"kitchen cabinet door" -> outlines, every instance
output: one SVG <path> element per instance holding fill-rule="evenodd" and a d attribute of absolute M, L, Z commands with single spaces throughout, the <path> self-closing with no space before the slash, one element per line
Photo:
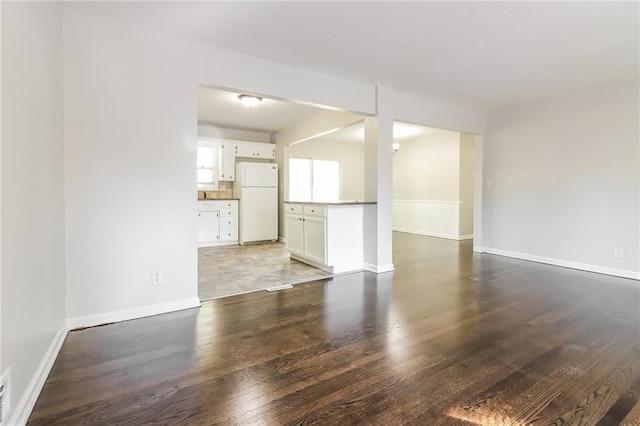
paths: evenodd
<path fill-rule="evenodd" d="M 304 255 L 310 260 L 322 264 L 326 264 L 326 218 L 322 217 L 305 216 L 303 221 L 304 227 Z"/>
<path fill-rule="evenodd" d="M 300 256 L 304 256 L 304 234 L 303 219 L 302 215 L 288 214 L 285 216 L 286 230 L 286 247 L 289 252 Z"/>
<path fill-rule="evenodd" d="M 219 181 L 235 181 L 235 164 L 236 152 L 237 148 L 236 144 L 230 143 L 225 142 L 220 145 L 220 149 L 218 157 L 219 162 L 218 166 L 219 176 L 218 175 Z"/>
<path fill-rule="evenodd" d="M 198 211 L 197 226 L 197 240 L 198 244 L 214 243 L 219 242 L 219 230 L 220 228 L 219 211 Z"/>
<path fill-rule="evenodd" d="M 238 142 L 237 147 L 236 156 L 239 157 L 248 158 L 271 159 L 275 159 L 275 145 L 270 143 L 248 142 Z"/>

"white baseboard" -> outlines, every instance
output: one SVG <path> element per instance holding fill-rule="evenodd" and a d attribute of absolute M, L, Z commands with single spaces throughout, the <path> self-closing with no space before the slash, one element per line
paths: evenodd
<path fill-rule="evenodd" d="M 394 231 L 413 234 L 440 238 L 456 240 L 461 240 L 472 239 L 474 235 L 465 235 L 459 236 L 452 234 L 435 233 L 431 232 L 427 232 L 411 229 L 394 227 L 393 230 Z"/>
<path fill-rule="evenodd" d="M 361 263 L 356 263 L 352 264 L 343 264 L 336 266 L 333 267 L 333 274 L 337 275 L 342 274 L 346 274 L 361 271 L 363 270 L 363 264 Z"/>
<path fill-rule="evenodd" d="M 108 323 L 117 322 L 139 318 L 193 308 L 202 306 L 198 297 L 195 297 L 173 302 L 146 306 L 131 309 L 81 317 L 67 318 L 67 326 L 69 330 L 81 327 L 89 327 Z"/>
<path fill-rule="evenodd" d="M 36 403 L 42 389 L 67 335 L 67 329 L 66 324 L 63 324 L 54 337 L 33 376 L 26 390 L 18 402 L 12 415 L 7 424 L 10 425 L 25 425 Z"/>
<path fill-rule="evenodd" d="M 475 246 L 473 251 L 476 251 L 508 257 L 563 267 L 591 272 L 631 279 L 640 280 L 640 272 L 607 267 L 564 260 L 510 251 L 486 247 L 478 247 L 477 251 Z"/>
<path fill-rule="evenodd" d="M 394 271 L 395 269 L 393 264 L 383 265 L 376 265 L 364 262 L 364 269 L 368 271 L 373 272 L 377 274 L 382 273 Z"/>

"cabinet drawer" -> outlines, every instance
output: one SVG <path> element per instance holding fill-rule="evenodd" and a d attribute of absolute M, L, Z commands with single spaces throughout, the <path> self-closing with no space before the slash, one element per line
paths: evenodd
<path fill-rule="evenodd" d="M 236 209 L 230 209 L 224 208 L 220 210 L 220 217 L 222 218 L 233 217 L 237 217 L 238 215 L 238 210 Z"/>
<path fill-rule="evenodd" d="M 238 228 L 236 227 L 222 227 L 220 233 L 220 240 L 225 242 L 232 241 L 237 241 L 238 239 Z"/>
<path fill-rule="evenodd" d="M 303 206 L 298 204 L 285 204 L 285 213 L 302 214 L 303 212 Z"/>
<path fill-rule="evenodd" d="M 324 206 L 310 205 L 304 205 L 303 213 L 306 215 L 311 216 L 319 216 L 326 217 L 326 207 Z"/>
<path fill-rule="evenodd" d="M 222 206 L 222 202 L 213 200 L 200 200 L 202 201 L 198 201 L 198 210 L 200 211 L 204 211 L 219 210 Z"/>
<path fill-rule="evenodd" d="M 221 226 L 224 227 L 236 227 L 237 229 L 237 217 L 221 217 Z"/>
<path fill-rule="evenodd" d="M 237 209 L 238 207 L 238 201 L 236 200 L 232 200 L 228 201 L 222 201 L 221 204 L 222 204 L 221 207 L 223 209 Z"/>

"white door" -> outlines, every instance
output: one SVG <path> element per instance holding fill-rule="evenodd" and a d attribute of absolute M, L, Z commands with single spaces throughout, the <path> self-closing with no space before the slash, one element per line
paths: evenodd
<path fill-rule="evenodd" d="M 304 234 L 303 219 L 302 215 L 292 214 L 288 214 L 285 216 L 286 228 L 286 246 L 287 250 L 296 255 L 303 256 L 304 254 L 303 250 Z"/>
<path fill-rule="evenodd" d="M 242 197 L 240 201 L 240 219 L 239 223 L 240 231 L 240 243 L 255 241 L 274 240 L 278 239 L 278 219 L 277 196 L 277 188 L 253 188 L 249 187 L 242 190 Z"/>
<path fill-rule="evenodd" d="M 305 216 L 303 221 L 304 225 L 304 249 L 306 258 L 321 264 L 326 264 L 326 218 L 322 217 Z"/>

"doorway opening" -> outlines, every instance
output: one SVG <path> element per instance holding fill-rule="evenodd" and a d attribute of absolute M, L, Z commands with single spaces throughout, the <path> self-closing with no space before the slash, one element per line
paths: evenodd
<path fill-rule="evenodd" d="M 396 123 L 396 128 L 405 130 L 394 133 L 393 178 L 393 231 L 454 240 L 472 240 L 474 233 L 474 192 L 476 147 L 475 136 L 466 133 L 400 123 Z"/>

